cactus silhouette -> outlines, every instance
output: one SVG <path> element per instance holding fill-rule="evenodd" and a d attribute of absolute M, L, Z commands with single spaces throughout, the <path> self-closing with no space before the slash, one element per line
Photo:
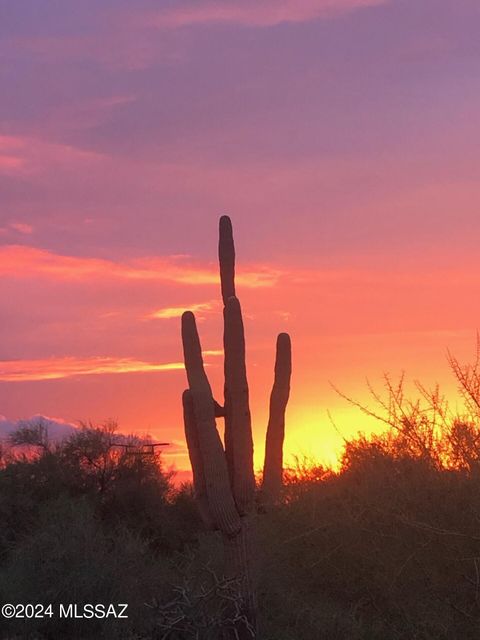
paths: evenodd
<path fill-rule="evenodd" d="M 285 431 L 285 413 L 290 391 L 291 366 L 291 343 L 290 336 L 285 333 L 280 333 L 277 339 L 274 375 L 274 382 L 270 398 L 269 420 L 267 428 L 262 490 L 264 502 L 277 502 L 281 493 L 283 469 L 283 446 Z"/>
<path fill-rule="evenodd" d="M 235 251 L 231 221 L 228 216 L 221 216 L 219 226 L 219 254 L 221 289 L 224 306 L 224 407 L 220 406 L 215 400 L 204 368 L 200 341 L 193 312 L 187 311 L 182 315 L 182 337 L 185 365 L 189 388 L 183 393 L 184 426 L 192 469 L 196 500 L 205 526 L 221 531 L 224 547 L 225 575 L 237 579 L 244 609 L 244 624 L 236 631 L 239 638 L 255 638 L 257 625 L 255 575 L 255 480 L 253 460 L 253 444 L 245 354 L 245 336 L 240 302 L 235 295 Z M 273 502 L 278 499 L 282 485 L 283 443 L 285 427 L 285 411 L 289 394 L 291 370 L 291 347 L 289 334 L 282 333 L 278 336 L 277 343 L 274 383 L 270 400 L 270 412 L 267 433 L 264 474 L 264 500 Z M 217 430 L 216 417 L 225 417 L 224 445 Z"/>

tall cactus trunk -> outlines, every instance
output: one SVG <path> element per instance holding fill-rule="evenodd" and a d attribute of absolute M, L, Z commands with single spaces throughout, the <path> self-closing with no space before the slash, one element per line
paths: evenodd
<path fill-rule="evenodd" d="M 227 216 L 221 216 L 219 231 L 219 256 L 222 298 L 224 303 L 224 390 L 225 402 L 223 408 L 215 401 L 204 369 L 200 342 L 194 316 L 190 311 L 182 315 L 182 337 L 185 365 L 189 387 L 183 394 L 185 432 L 193 474 L 194 489 L 200 513 L 207 527 L 219 530 L 222 534 L 226 577 L 237 579 L 245 621 L 239 621 L 234 637 L 240 640 L 250 640 L 256 637 L 257 623 L 256 583 L 255 486 L 253 459 L 253 444 L 246 365 L 244 328 L 240 304 L 235 295 L 235 252 L 231 221 Z M 291 367 L 290 340 L 287 334 L 280 334 L 277 344 L 277 357 L 275 369 L 275 381 L 270 404 L 269 437 L 267 434 L 267 449 L 270 453 L 268 468 L 281 473 L 285 407 L 287 402 Z M 224 446 L 221 441 L 216 425 L 216 417 L 225 417 Z"/>
<path fill-rule="evenodd" d="M 258 628 L 257 601 L 257 538 L 254 518 L 250 515 L 241 518 L 242 524 L 239 534 L 234 537 L 223 535 L 224 558 L 226 575 L 239 581 L 239 592 L 243 606 L 243 610 L 247 624 L 241 625 L 238 634 L 239 640 L 251 640 L 256 637 Z"/>
<path fill-rule="evenodd" d="M 238 581 L 238 594 L 241 599 L 245 623 L 240 622 L 235 632 L 239 640 L 250 640 L 255 637 L 257 621 L 256 606 L 255 572 L 254 568 L 255 560 L 252 513 L 240 515 L 234 496 L 229 476 L 225 454 L 215 422 L 215 406 L 213 396 L 204 369 L 199 338 L 194 317 L 190 311 L 182 315 L 182 337 L 186 370 L 190 389 L 184 392 L 183 399 L 185 431 L 193 473 L 195 494 L 200 513 L 207 527 L 221 530 L 224 547 L 225 575 Z M 240 488 L 248 486 L 248 482 L 242 481 Z"/>
<path fill-rule="evenodd" d="M 253 444 L 247 375 L 244 328 L 240 302 L 235 296 L 235 251 L 231 221 L 227 216 L 221 216 L 219 224 L 219 259 L 222 299 L 224 303 L 224 377 L 225 452 L 234 500 L 242 523 L 241 532 L 237 539 L 225 539 L 227 570 L 240 577 L 242 594 L 249 619 L 256 627 L 256 582 L 254 572 L 256 553 L 255 523 L 253 517 L 255 486 L 253 459 Z"/>
<path fill-rule="evenodd" d="M 290 391 L 291 368 L 291 343 L 289 335 L 285 333 L 280 333 L 277 339 L 274 375 L 274 382 L 270 398 L 270 407 L 266 438 L 266 442 L 262 489 L 263 499 L 266 503 L 274 503 L 279 500 L 283 482 L 283 447 L 285 432 L 285 413 Z"/>

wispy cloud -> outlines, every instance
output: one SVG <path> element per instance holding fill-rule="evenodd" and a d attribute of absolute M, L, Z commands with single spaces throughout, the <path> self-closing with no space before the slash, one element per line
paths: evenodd
<path fill-rule="evenodd" d="M 120 262 L 88 257 L 65 256 L 34 247 L 19 245 L 6 245 L 0 248 L 0 276 L 12 276 L 21 278 L 36 277 L 60 280 L 88 280 L 94 278 L 112 279 L 116 278 L 143 281 L 162 281 L 188 285 L 204 285 L 219 284 L 218 266 L 206 266 L 187 263 L 185 258 L 181 256 L 156 257 L 139 259 L 128 262 Z M 239 271 L 237 283 L 246 287 L 271 287 L 277 282 L 282 272 L 268 267 L 260 267 L 256 269 Z"/>
<path fill-rule="evenodd" d="M 23 161 L 21 157 L 13 155 L 9 155 L 4 153 L 0 153 L 0 174 L 9 175 L 17 173 L 21 169 L 23 165 Z"/>
<path fill-rule="evenodd" d="M 33 226 L 26 223 L 18 222 L 14 222 L 9 224 L 10 228 L 17 232 L 22 234 L 29 235 L 33 233 Z"/>
<path fill-rule="evenodd" d="M 20 360 L 0 361 L 0 381 L 9 382 L 34 381 L 60 379 L 83 375 L 95 375 L 146 372 L 154 372 L 180 370 L 184 368 L 184 364 L 180 362 L 158 363 L 153 363 L 127 358 L 98 357 L 84 358 L 68 357 L 64 358 L 54 358 L 39 360 Z"/>
<path fill-rule="evenodd" d="M 80 149 L 67 144 L 63 144 L 47 141 L 37 137 L 21 136 L 0 135 L 0 174 L 10 175 L 27 174 L 35 173 L 50 168 L 63 168 L 67 165 L 80 162 L 91 167 L 91 163 L 101 158 L 100 154 L 90 151 Z"/>
<path fill-rule="evenodd" d="M 47 63 L 62 61 L 67 62 L 79 60 L 93 61 L 110 71 L 137 71 L 147 68 L 154 61 L 169 65 L 182 59 L 182 47 L 167 38 L 148 37 L 140 20 L 137 25 L 133 18 L 142 13 L 141 8 L 129 11 L 126 19 L 123 11 L 116 10 L 93 12 L 92 28 L 80 33 L 70 33 L 44 34 L 24 36 L 13 36 L 5 42 L 4 48 L 8 51 L 17 50 L 26 52 Z"/>
<path fill-rule="evenodd" d="M 236 24 L 252 27 L 266 27 L 273 26 L 283 23 L 299 23 L 332 16 L 362 8 L 385 4 L 389 0 L 265 0 L 261 2 L 257 0 L 240 0 L 236 2 L 198 2 L 179 5 L 166 9 L 146 13 L 141 19 L 143 25 L 166 29 L 200 25 L 219 24 Z"/>
<path fill-rule="evenodd" d="M 215 357 L 219 356 L 223 356 L 223 350 L 219 349 L 213 349 L 209 350 L 203 350 L 202 353 L 204 357 L 210 356 Z"/>
<path fill-rule="evenodd" d="M 147 319 L 172 319 L 181 317 L 185 310 L 189 310 L 201 317 L 203 313 L 211 311 L 217 307 L 218 305 L 216 301 L 211 301 L 211 302 L 191 304 L 187 304 L 183 306 L 167 307 L 159 309 L 147 315 Z"/>

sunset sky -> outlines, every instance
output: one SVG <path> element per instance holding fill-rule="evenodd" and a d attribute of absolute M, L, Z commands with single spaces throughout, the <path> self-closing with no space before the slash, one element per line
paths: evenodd
<path fill-rule="evenodd" d="M 222 399 L 222 319 L 216 257 L 218 217 L 227 212 L 233 220 L 237 250 L 238 292 L 244 312 L 257 465 L 261 462 L 277 332 L 288 331 L 292 335 L 294 368 L 288 417 L 286 451 L 333 462 L 345 437 L 372 424 L 334 392 L 330 384 L 368 404 L 367 378 L 380 389 L 383 373 L 439 384 L 455 403 L 455 382 L 445 359 L 448 348 L 463 361 L 472 360 L 480 314 L 480 5 L 478 0 L 155 0 L 44 0 L 0 1 L 0 294 L 1 298 L 0 411 L 5 423 L 39 414 L 66 421 L 116 419 L 122 431 L 146 432 L 173 443 L 168 460 L 186 469 L 180 396 L 186 385 L 180 338 L 180 315 L 186 308 L 196 312 L 209 373 L 218 399 Z"/>

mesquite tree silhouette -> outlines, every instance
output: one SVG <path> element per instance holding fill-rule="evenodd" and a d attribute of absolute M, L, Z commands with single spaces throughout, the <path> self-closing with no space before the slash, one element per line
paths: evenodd
<path fill-rule="evenodd" d="M 236 631 L 239 638 L 255 638 L 257 625 L 255 573 L 255 480 L 253 460 L 253 444 L 245 354 L 245 336 L 240 302 L 235 294 L 235 252 L 231 220 L 228 216 L 221 216 L 219 227 L 219 254 L 221 289 L 224 306 L 224 407 L 220 406 L 213 398 L 211 387 L 204 369 L 200 342 L 193 312 L 187 311 L 182 315 L 182 336 L 185 364 L 189 388 L 183 394 L 184 421 L 186 438 L 192 467 L 195 493 L 200 512 L 206 525 L 221 532 L 224 546 L 225 575 L 236 580 L 243 605 L 244 621 Z M 285 412 L 289 394 L 291 370 L 291 342 L 287 333 L 278 335 L 275 368 L 275 378 L 270 400 L 270 414 L 267 431 L 263 488 L 264 502 L 278 501 L 282 483 Z M 216 417 L 225 417 L 224 445 L 216 426 Z"/>

